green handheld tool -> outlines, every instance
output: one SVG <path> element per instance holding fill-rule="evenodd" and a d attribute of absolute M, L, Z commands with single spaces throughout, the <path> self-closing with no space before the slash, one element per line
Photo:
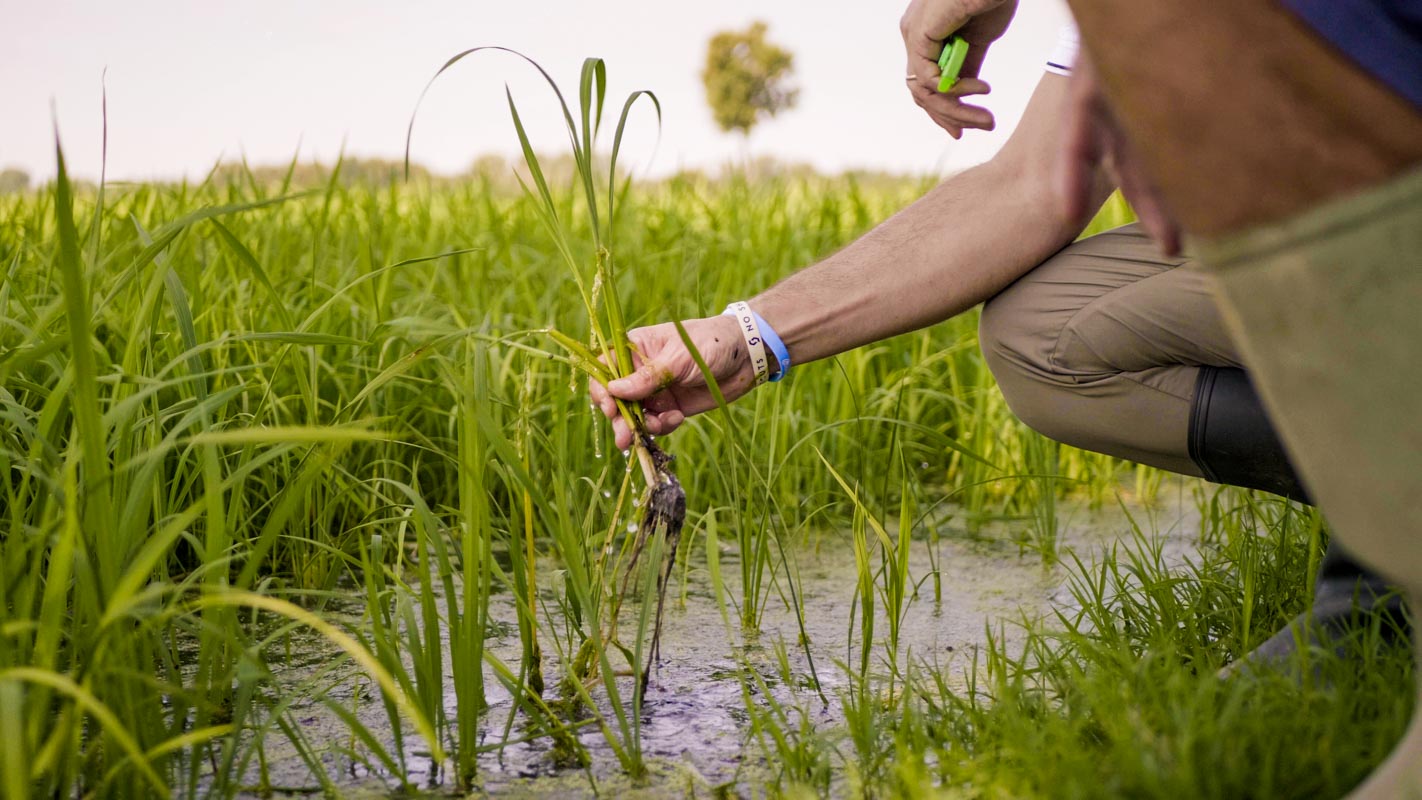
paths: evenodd
<path fill-rule="evenodd" d="M 970 47 L 965 39 L 955 35 L 945 45 L 939 58 L 940 78 L 937 91 L 941 93 L 949 91 L 956 83 Z"/>

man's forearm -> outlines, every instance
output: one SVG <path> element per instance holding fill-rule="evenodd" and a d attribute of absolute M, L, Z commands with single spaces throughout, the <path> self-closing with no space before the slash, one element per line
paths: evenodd
<path fill-rule="evenodd" d="M 752 307 L 774 326 L 798 364 L 819 359 L 874 341 L 942 321 L 982 302 L 1073 238 L 1044 198 L 1050 191 L 1049 184 L 1030 185 L 1025 176 L 1009 175 L 1004 168 L 991 162 L 955 176 L 830 258 L 791 276 L 752 300 Z"/>
<path fill-rule="evenodd" d="M 872 342 L 945 320 L 984 301 L 1076 237 L 1081 229 L 1068 222 L 1055 183 L 1061 155 L 1060 132 L 1068 101 L 1067 78 L 1047 74 L 1039 84 L 1011 138 L 991 162 L 953 176 L 849 246 L 825 260 L 787 278 L 751 300 L 751 307 L 772 325 L 786 344 L 794 364 L 817 360 Z M 1094 176 L 1090 205 L 1098 208 L 1112 189 L 1103 174 Z"/>

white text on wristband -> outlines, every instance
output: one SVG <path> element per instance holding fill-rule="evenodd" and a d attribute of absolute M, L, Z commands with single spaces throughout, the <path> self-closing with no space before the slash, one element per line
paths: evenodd
<path fill-rule="evenodd" d="M 729 304 L 724 314 L 735 318 L 747 345 L 751 363 L 755 376 L 755 385 L 760 385 L 768 380 L 768 363 L 763 342 L 755 316 L 745 301 L 738 301 Z"/>

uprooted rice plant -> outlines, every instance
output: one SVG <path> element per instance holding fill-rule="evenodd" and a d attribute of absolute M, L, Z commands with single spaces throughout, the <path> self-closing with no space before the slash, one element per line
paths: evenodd
<path fill-rule="evenodd" d="M 687 175 L 638 186 L 594 169 L 602 66 L 589 62 L 568 120 L 579 169 L 567 185 L 544 177 L 527 142 L 529 193 L 486 182 L 344 184 L 336 166 L 315 190 L 250 179 L 75 189 L 64 175 L 41 192 L 0 198 L 0 790 L 5 798 L 498 790 L 590 793 L 616 785 L 666 795 L 1305 796 L 1340 794 L 1378 760 L 1407 722 L 1411 661 L 1373 631 L 1352 645 L 1357 662 L 1325 657 L 1301 678 L 1216 679 L 1215 672 L 1303 607 L 1323 533 L 1314 513 L 1276 500 L 1220 490 L 1044 442 L 1012 419 L 977 351 L 972 315 L 823 362 L 695 422 L 669 440 L 688 501 L 679 537 L 644 506 L 665 462 L 609 450 L 610 434 L 586 401 L 582 374 L 627 366 L 627 327 L 701 315 L 839 247 L 928 188 L 923 180 Z M 968 606 L 997 585 L 996 614 Z M 710 734 L 697 727 L 699 714 L 723 720 Z"/>

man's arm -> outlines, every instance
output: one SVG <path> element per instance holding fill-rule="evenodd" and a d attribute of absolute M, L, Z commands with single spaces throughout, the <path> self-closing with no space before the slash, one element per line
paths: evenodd
<path fill-rule="evenodd" d="M 948 319 L 987 299 L 1076 237 L 1081 228 L 1060 215 L 1053 182 L 1059 150 L 1060 123 L 1066 104 L 1068 79 L 1048 74 L 1041 81 L 1016 131 L 995 159 L 950 178 L 858 240 L 819 264 L 791 275 L 749 302 L 783 338 L 795 363 L 808 362 Z M 1109 186 L 1098 176 L 1092 198 L 1097 208 L 1109 192 Z"/>
<path fill-rule="evenodd" d="M 1060 210 L 1061 196 L 1054 190 L 1061 118 L 1067 103 L 1067 78 L 1048 74 L 1041 80 L 1014 134 L 992 161 L 954 176 L 835 255 L 790 276 L 748 302 L 780 334 L 795 364 L 817 360 L 884 338 L 945 320 L 987 299 L 1073 239 L 1081 230 Z M 639 368 L 633 375 L 591 389 L 594 400 L 614 421 L 619 447 L 630 443 L 631 435 L 607 392 L 627 400 L 643 400 L 652 433 L 669 433 L 686 417 L 715 407 L 701 374 L 671 324 L 636 329 L 629 334 L 639 354 Z M 687 330 L 729 401 L 747 393 L 754 384 L 754 375 L 735 321 L 726 316 L 686 321 Z M 1097 207 L 1110 192 L 1109 183 L 1098 174 L 1092 192 Z"/>

